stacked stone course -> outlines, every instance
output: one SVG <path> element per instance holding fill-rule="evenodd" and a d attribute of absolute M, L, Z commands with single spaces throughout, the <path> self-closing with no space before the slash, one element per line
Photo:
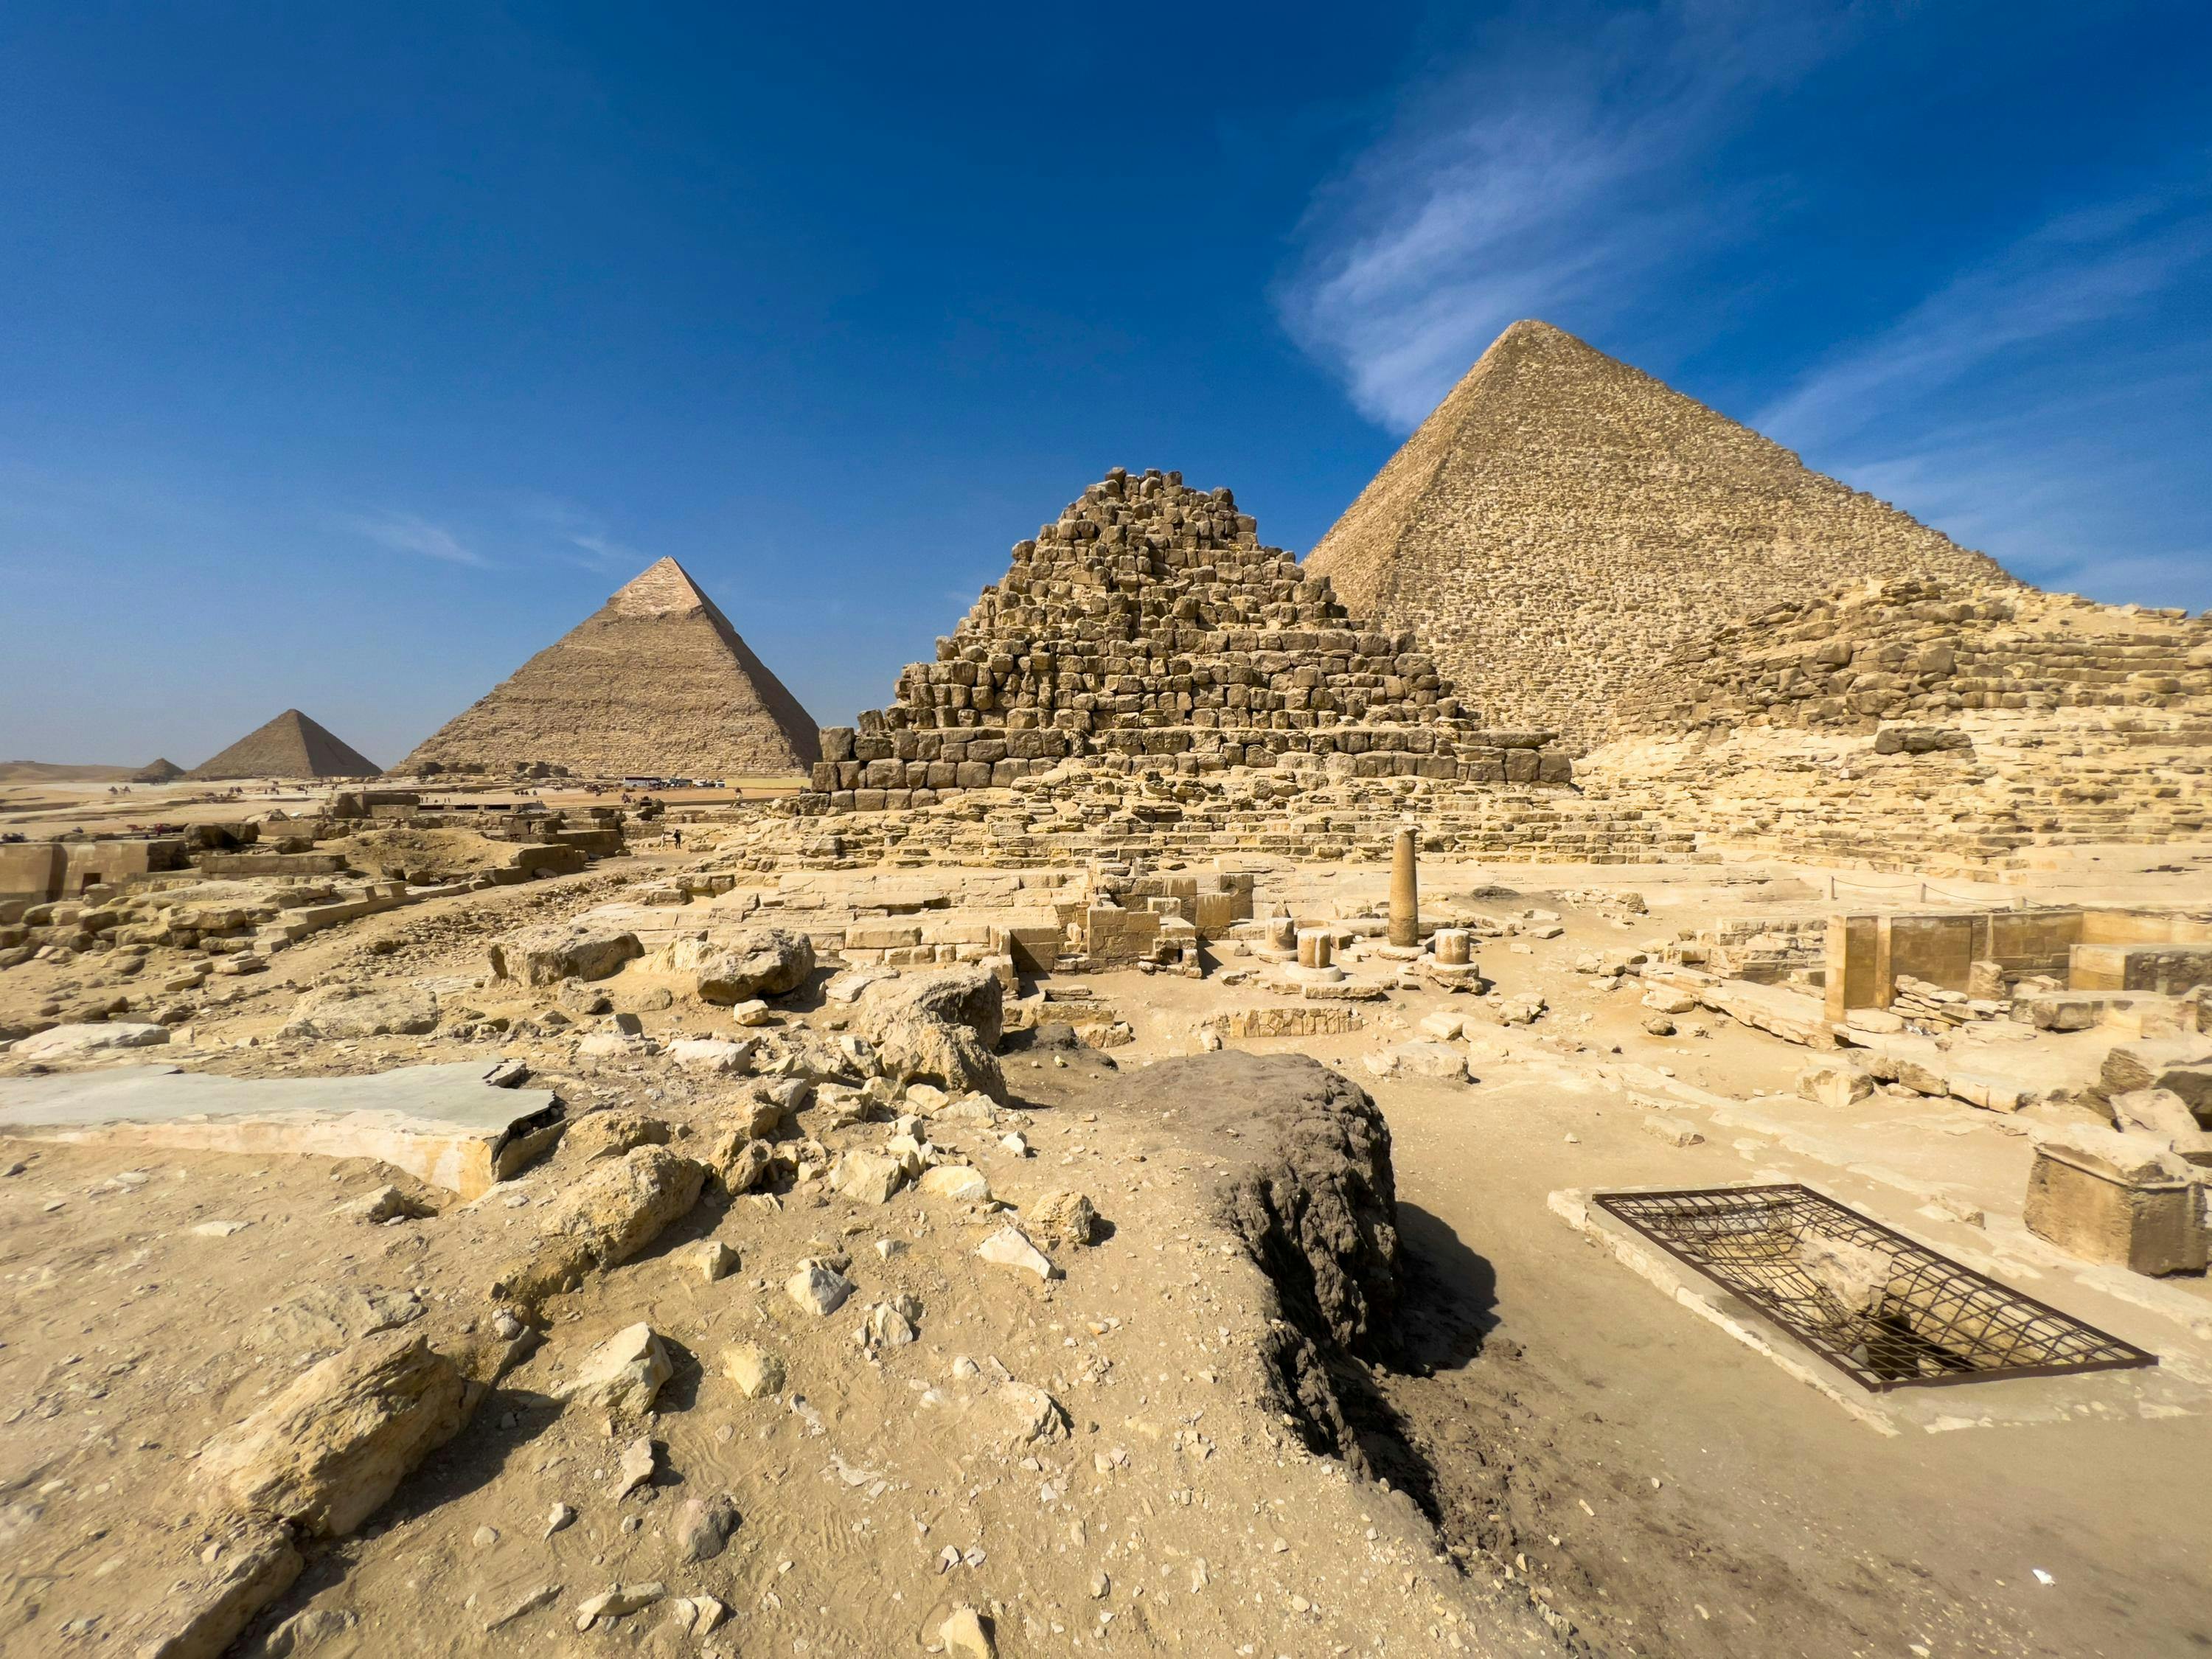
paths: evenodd
<path fill-rule="evenodd" d="M 1316 764 L 1334 775 L 1361 779 L 1425 778 L 1440 783 L 1567 785 L 1572 764 L 1545 731 L 1486 729 L 1471 717 L 1412 632 L 1379 629 L 1349 617 L 1326 579 L 1306 576 L 1286 552 L 1261 544 L 1253 517 L 1238 512 L 1230 489 L 1191 489 L 1176 473 L 1114 470 L 1032 539 L 1015 544 L 1009 575 L 987 590 L 932 660 L 903 672 L 891 707 L 863 716 L 858 727 L 827 729 L 802 812 L 863 812 L 931 806 L 973 791 L 1005 788 L 1067 765 L 1124 776 L 1162 768 L 1183 775 Z"/>

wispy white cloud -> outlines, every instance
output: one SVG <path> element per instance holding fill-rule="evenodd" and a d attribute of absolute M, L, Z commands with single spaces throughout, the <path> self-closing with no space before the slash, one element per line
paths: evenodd
<path fill-rule="evenodd" d="M 2212 600 L 2212 574 L 2194 482 L 2202 472 L 2202 411 L 2212 399 L 2212 348 L 2187 329 L 2172 326 L 2212 276 L 2212 167 L 2186 172 L 2048 221 L 1946 279 L 1888 325 L 1834 351 L 1757 414 L 1753 424 L 1799 450 L 1811 464 L 1905 507 L 2036 582 L 2106 600 L 2203 606 Z"/>
<path fill-rule="evenodd" d="M 517 498 L 520 515 L 540 532 L 550 535 L 569 562 L 595 571 L 636 571 L 653 562 L 649 556 L 613 537 L 603 518 L 579 504 L 559 497 L 531 494 Z"/>
<path fill-rule="evenodd" d="M 1665 0 L 1646 9 L 1601 11 L 1583 4 L 1527 6 L 1479 36 L 1468 66 L 1412 94 L 1393 128 L 1318 192 L 1299 230 L 1304 254 L 1276 296 L 1285 325 L 1307 351 L 1340 373 L 1361 412 L 1398 431 L 1417 425 L 1496 334 L 1515 319 L 1535 315 L 1589 327 L 1629 302 L 1658 270 L 1725 243 L 1753 222 L 1759 185 L 1718 185 L 1700 164 L 1747 120 L 1759 94 L 1795 80 L 1844 45 L 1855 27 L 1850 8 L 1819 0 Z"/>
<path fill-rule="evenodd" d="M 389 550 L 461 565 L 483 568 L 489 562 L 447 527 L 410 513 L 386 511 L 370 514 L 347 515 L 343 522 L 351 532 Z"/>
<path fill-rule="evenodd" d="M 2008 357 L 2129 314 L 2155 298 L 2212 256 L 2212 204 L 2203 185 L 2192 182 L 2166 191 L 2137 194 L 2056 218 L 1954 277 L 1877 335 L 1834 354 L 1757 416 L 1754 424 L 1786 441 L 1815 447 L 1844 439 Z"/>

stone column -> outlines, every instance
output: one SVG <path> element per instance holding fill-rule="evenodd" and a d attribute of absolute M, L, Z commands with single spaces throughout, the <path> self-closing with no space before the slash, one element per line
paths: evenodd
<path fill-rule="evenodd" d="M 1389 908 L 1388 943 L 1395 948 L 1419 947 L 1419 937 L 1415 831 L 1410 828 L 1399 830 L 1395 842 Z"/>
<path fill-rule="evenodd" d="M 1439 928 L 1432 934 L 1431 940 L 1436 959 L 1439 964 L 1449 966 L 1467 965 L 1470 959 L 1470 936 L 1468 930 L 1456 928 Z"/>
<path fill-rule="evenodd" d="M 1279 916 L 1267 919 L 1264 936 L 1266 944 L 1270 949 L 1287 954 L 1297 948 L 1297 931 L 1294 919 L 1289 916 Z"/>
<path fill-rule="evenodd" d="M 1333 966 L 1333 936 L 1326 929 L 1301 929 L 1297 935 L 1297 960 L 1300 967 L 1310 969 L 1326 969 Z"/>

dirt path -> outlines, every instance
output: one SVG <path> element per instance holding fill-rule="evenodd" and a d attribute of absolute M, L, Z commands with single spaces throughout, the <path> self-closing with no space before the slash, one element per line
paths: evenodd
<path fill-rule="evenodd" d="M 2128 1656 L 2190 1652 L 2212 1645 L 2212 1556 L 2201 1529 L 2177 1526 L 2212 1480 L 2212 1438 L 2203 1419 L 2100 1420 L 1884 1438 L 1597 1251 L 1544 1208 L 1549 1190 L 1632 1164 L 1651 1180 L 1649 1146 L 1628 1123 L 1594 1121 L 1589 1103 L 1540 1085 L 1447 1092 L 1433 1087 L 1380 1091 L 1396 1140 L 1402 1228 L 1440 1310 L 1418 1334 L 1437 1374 L 1395 1382 L 1390 1396 L 1434 1465 L 1448 1533 L 1507 1558 L 1520 1552 L 1570 1616 L 1625 1652 L 1728 1655 Z M 1742 1178 L 1740 1164 L 1710 1168 L 1712 1181 Z"/>

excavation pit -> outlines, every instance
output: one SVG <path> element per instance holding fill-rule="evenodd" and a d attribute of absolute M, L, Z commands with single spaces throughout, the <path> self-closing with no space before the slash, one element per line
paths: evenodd
<path fill-rule="evenodd" d="M 1959 1264 L 1806 1186 L 1791 1183 L 1727 1188 L 1593 1194 L 1591 1200 L 1683 1264 L 1741 1299 L 1869 1391 L 2154 1366 L 2156 1356 Z"/>

